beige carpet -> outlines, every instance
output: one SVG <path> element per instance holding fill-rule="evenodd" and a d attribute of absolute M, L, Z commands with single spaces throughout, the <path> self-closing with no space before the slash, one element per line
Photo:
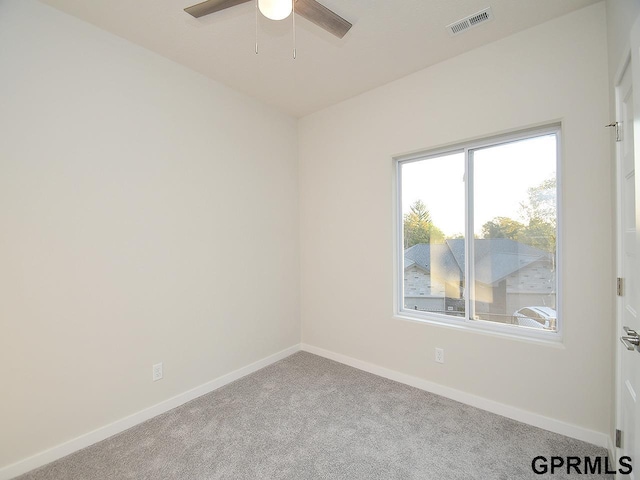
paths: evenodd
<path fill-rule="evenodd" d="M 605 449 L 536 428 L 395 382 L 304 352 L 299 352 L 275 364 L 102 442 L 20 477 L 24 480 L 191 479 L 276 479 L 425 480 L 471 479 L 610 478 L 614 477 L 570 474 L 535 475 L 530 465 L 535 456 L 605 456 Z"/>

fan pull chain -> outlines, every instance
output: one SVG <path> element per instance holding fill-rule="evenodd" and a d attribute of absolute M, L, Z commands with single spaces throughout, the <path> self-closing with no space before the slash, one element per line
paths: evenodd
<path fill-rule="evenodd" d="M 256 0 L 255 3 L 255 53 L 257 56 L 258 52 L 258 0 Z"/>
<path fill-rule="evenodd" d="M 296 0 L 292 0 L 293 5 L 292 6 L 292 10 L 293 30 L 293 58 L 295 61 L 296 57 L 296 38 L 295 17 L 295 6 Z"/>

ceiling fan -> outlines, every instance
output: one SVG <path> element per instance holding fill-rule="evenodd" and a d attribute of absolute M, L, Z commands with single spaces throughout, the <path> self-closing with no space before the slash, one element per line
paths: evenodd
<path fill-rule="evenodd" d="M 352 24 L 315 0 L 293 0 L 295 3 L 295 13 L 312 22 L 339 38 L 343 38 L 352 26 Z M 183 9 L 195 18 L 197 18 L 254 0 L 207 0 L 203 2 Z M 271 3 L 277 3 L 270 0 L 259 0 L 260 9 L 268 18 L 277 19 L 286 18 L 289 14 L 277 17 L 273 17 L 265 13 L 263 3 L 267 9 Z M 292 11 L 289 7 L 288 12 Z"/>

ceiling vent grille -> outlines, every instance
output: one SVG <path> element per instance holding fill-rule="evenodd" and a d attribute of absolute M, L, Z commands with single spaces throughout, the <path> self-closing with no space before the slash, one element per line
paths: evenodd
<path fill-rule="evenodd" d="M 490 7 L 481 11 L 452 23 L 446 27 L 451 36 L 457 35 L 488 21 L 493 20 L 493 15 Z"/>

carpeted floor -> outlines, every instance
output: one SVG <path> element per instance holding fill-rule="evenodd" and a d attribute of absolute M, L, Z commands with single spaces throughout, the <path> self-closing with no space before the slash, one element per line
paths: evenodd
<path fill-rule="evenodd" d="M 277 363 L 111 438 L 22 476 L 19 480 L 81 480 L 133 479 L 137 480 L 288 479 L 294 480 L 331 479 L 360 480 L 539 479 L 551 476 L 534 474 L 530 465 L 535 456 L 605 456 L 604 449 L 539 429 L 389 380 L 304 352 L 299 352 Z M 610 476 L 566 475 L 566 471 L 551 478 L 614 478 Z"/>

